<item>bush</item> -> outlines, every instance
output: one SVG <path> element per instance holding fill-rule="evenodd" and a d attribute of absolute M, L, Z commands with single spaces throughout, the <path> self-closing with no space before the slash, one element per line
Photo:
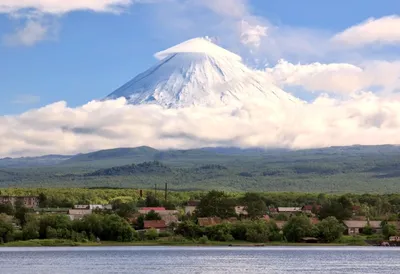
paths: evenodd
<path fill-rule="evenodd" d="M 296 216 L 294 217 L 293 217 L 287 222 L 283 228 L 283 234 L 289 242 L 299 242 L 303 237 L 314 236 L 313 230 L 313 226 L 308 218 L 304 216 Z"/>
<path fill-rule="evenodd" d="M 18 231 L 14 231 L 14 234 L 13 232 L 12 237 L 13 241 L 19 241 L 23 240 L 23 232 L 20 230 L 16 230 Z"/>
<path fill-rule="evenodd" d="M 208 241 L 208 237 L 204 235 L 205 236 L 200 237 L 198 241 L 200 245 L 201 244 L 207 244 L 209 240 Z"/>
<path fill-rule="evenodd" d="M 368 225 L 364 227 L 362 231 L 363 234 L 366 235 L 371 235 L 373 234 L 373 230 L 371 226 Z"/>
<path fill-rule="evenodd" d="M 248 241 L 258 243 L 264 243 L 270 241 L 276 241 L 280 239 L 281 237 L 279 233 L 279 229 L 274 222 L 256 221 L 258 222 L 252 222 L 247 224 L 246 239 Z"/>
<path fill-rule="evenodd" d="M 194 239 L 201 237 L 204 233 L 204 228 L 203 228 L 191 221 L 184 221 L 178 225 L 175 231 L 176 234 L 181 235 L 187 238 Z"/>
<path fill-rule="evenodd" d="M 176 235 L 176 236 L 169 237 L 168 240 L 169 242 L 184 243 L 188 241 L 186 238 L 180 235 Z"/>
<path fill-rule="evenodd" d="M 46 228 L 46 239 L 56 239 L 57 237 L 57 230 L 49 226 L 49 227 Z"/>
<path fill-rule="evenodd" d="M 234 239 L 231 234 L 231 225 L 227 223 L 222 223 L 224 224 L 219 224 L 214 226 L 206 227 L 206 234 L 208 237 L 210 239 L 214 241 L 230 241 L 234 240 Z"/>
<path fill-rule="evenodd" d="M 159 237 L 171 237 L 173 234 L 171 232 L 167 231 L 163 231 L 159 233 Z"/>
<path fill-rule="evenodd" d="M 335 217 L 328 217 L 316 225 L 318 237 L 322 239 L 325 242 L 329 242 L 327 243 L 333 242 L 337 240 L 343 235 L 344 227 Z"/>
<path fill-rule="evenodd" d="M 148 240 L 156 240 L 159 236 L 159 235 L 156 229 L 153 228 L 148 230 L 145 233 L 145 238 Z"/>

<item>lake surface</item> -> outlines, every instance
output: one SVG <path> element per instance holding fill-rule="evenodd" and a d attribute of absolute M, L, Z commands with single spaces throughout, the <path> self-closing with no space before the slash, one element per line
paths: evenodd
<path fill-rule="evenodd" d="M 39 274 L 58 274 L 71 273 L 75 274 L 128 273 L 171 273 L 175 274 L 220 273 L 360 273 L 400 273 L 400 248 L 388 247 L 96 247 L 44 248 L 0 248 L 0 274 L 12 274 L 32 273 Z"/>

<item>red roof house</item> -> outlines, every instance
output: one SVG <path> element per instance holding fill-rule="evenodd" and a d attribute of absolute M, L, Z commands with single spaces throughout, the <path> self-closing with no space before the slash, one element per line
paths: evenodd
<path fill-rule="evenodd" d="M 319 212 L 321 208 L 321 205 L 305 205 L 302 207 L 302 211 L 307 213 L 311 213 L 314 209 L 317 212 Z"/>
<path fill-rule="evenodd" d="M 147 211 L 164 211 L 166 210 L 165 207 L 143 207 L 141 208 L 140 209 L 140 210 Z"/>
<path fill-rule="evenodd" d="M 153 228 L 156 229 L 166 229 L 167 227 L 166 222 L 163 220 L 145 220 L 144 223 L 144 229 L 149 229 Z"/>

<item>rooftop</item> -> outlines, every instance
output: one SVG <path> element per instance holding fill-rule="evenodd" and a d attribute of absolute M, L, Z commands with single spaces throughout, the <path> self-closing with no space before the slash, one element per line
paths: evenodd
<path fill-rule="evenodd" d="M 159 229 L 166 228 L 167 226 L 165 221 L 163 220 L 145 220 L 144 223 L 144 228 L 147 229 L 153 228 L 155 229 Z"/>
<path fill-rule="evenodd" d="M 371 227 L 376 229 L 381 227 L 381 221 L 364 221 L 350 220 L 346 220 L 342 222 L 347 226 L 345 227 L 352 228 L 363 228 L 367 226 L 369 224 Z"/>

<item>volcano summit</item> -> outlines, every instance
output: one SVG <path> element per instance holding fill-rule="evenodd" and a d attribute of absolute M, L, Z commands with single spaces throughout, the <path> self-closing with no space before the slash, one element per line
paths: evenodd
<path fill-rule="evenodd" d="M 157 104 L 167 108 L 176 108 L 198 106 L 210 107 L 223 106 L 239 106 L 246 100 L 264 101 L 275 104 L 279 103 L 292 104 L 300 102 L 300 100 L 285 92 L 267 81 L 262 73 L 251 69 L 242 63 L 241 57 L 216 45 L 205 38 L 194 38 L 161 52 L 156 53 L 155 57 L 160 60 L 159 63 L 137 76 L 105 98 L 106 100 L 124 97 L 132 104 Z"/>

